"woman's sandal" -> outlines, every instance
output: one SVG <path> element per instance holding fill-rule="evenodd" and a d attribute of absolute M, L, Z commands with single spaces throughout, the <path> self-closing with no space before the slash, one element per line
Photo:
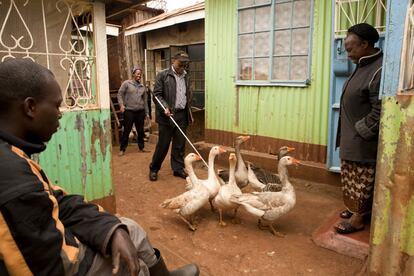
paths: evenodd
<path fill-rule="evenodd" d="M 342 234 L 348 234 L 363 230 L 364 229 L 364 225 L 363 225 L 360 227 L 354 227 L 350 222 L 346 221 L 343 221 L 338 224 L 338 225 L 334 227 L 337 233 Z"/>
<path fill-rule="evenodd" d="M 341 218 L 348 219 L 351 217 L 352 217 L 353 213 L 348 210 L 345 210 L 341 212 L 340 215 Z"/>

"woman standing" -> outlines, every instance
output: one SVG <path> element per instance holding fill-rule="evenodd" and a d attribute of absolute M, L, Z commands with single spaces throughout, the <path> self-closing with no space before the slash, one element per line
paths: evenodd
<path fill-rule="evenodd" d="M 376 163 L 381 105 L 379 94 L 383 55 L 382 51 L 373 45 L 379 40 L 379 35 L 376 29 L 368 24 L 362 23 L 349 27 L 345 43 L 345 48 L 351 61 L 356 64 L 356 68 L 344 85 L 342 96 L 336 146 L 340 146 L 341 169 L 341 181 L 343 185 L 343 193 L 344 203 L 347 208 L 340 216 L 347 219 L 335 226 L 337 233 L 348 234 L 364 229 L 363 217 L 371 212 L 372 205 Z"/>
<path fill-rule="evenodd" d="M 149 115 L 149 111 L 147 101 L 147 94 L 145 86 L 141 82 L 142 70 L 138 68 L 132 68 L 132 79 L 123 82 L 118 92 L 118 101 L 120 106 L 120 110 L 123 114 L 124 122 L 124 128 L 121 140 L 119 156 L 123 156 L 128 145 L 129 134 L 134 123 L 137 131 L 137 141 L 139 150 L 143 152 L 144 150 L 144 123 L 145 117 Z"/>

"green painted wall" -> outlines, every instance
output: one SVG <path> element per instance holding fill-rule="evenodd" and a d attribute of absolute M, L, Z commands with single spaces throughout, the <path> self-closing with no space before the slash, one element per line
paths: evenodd
<path fill-rule="evenodd" d="M 111 160 L 110 109 L 104 109 L 102 110 L 94 110 L 74 111 L 64 112 L 61 120 L 59 129 L 47 146 L 47 150 L 39 155 L 40 164 L 46 173 L 51 182 L 64 188 L 67 192 L 72 193 L 85 195 L 88 200 L 100 199 L 113 194 L 111 166 Z"/>
<path fill-rule="evenodd" d="M 304 88 L 268 86 L 264 87 L 254 86 L 235 86 L 236 73 L 237 37 L 237 0 L 222 1 L 218 0 L 206 0 L 206 128 L 239 133 L 244 133 L 319 145 L 327 145 L 328 126 L 331 42 L 332 26 L 332 6 L 331 1 L 314 1 L 314 15 L 313 23 L 311 79 L 310 85 Z"/>
<path fill-rule="evenodd" d="M 411 94 L 403 96 L 388 96 L 382 98 L 382 114 L 380 128 L 380 139 L 374 200 L 373 216 L 371 232 L 371 241 L 369 271 L 372 275 L 413 275 L 414 271 L 414 147 L 414 98 Z"/>

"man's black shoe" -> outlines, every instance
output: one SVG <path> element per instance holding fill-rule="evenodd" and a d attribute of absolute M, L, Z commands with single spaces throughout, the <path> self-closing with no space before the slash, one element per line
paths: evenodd
<path fill-rule="evenodd" d="M 187 173 L 186 173 L 183 171 L 174 171 L 173 174 L 174 176 L 183 178 L 184 179 L 188 176 Z"/>
<path fill-rule="evenodd" d="M 153 171 L 150 171 L 149 176 L 149 180 L 152 181 L 156 181 L 158 177 L 157 172 Z"/>

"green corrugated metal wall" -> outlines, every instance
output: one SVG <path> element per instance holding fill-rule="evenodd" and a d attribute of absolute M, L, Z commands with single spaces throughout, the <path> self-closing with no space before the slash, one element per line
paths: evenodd
<path fill-rule="evenodd" d="M 239 133 L 244 133 L 319 145 L 327 145 L 328 109 L 329 90 L 332 17 L 332 6 L 331 1 L 314 1 L 314 13 L 311 80 L 310 84 L 307 88 L 289 87 L 276 87 L 240 86 L 236 90 L 235 81 L 236 74 L 237 32 L 237 0 L 222 1 L 218 0 L 206 0 L 206 128 Z"/>
<path fill-rule="evenodd" d="M 84 195 L 89 200 L 99 199 L 113 195 L 111 173 L 111 158 L 110 111 L 109 109 L 98 110 L 72 111 L 63 113 L 63 117 L 60 121 L 60 128 L 48 144 L 46 151 L 40 154 L 40 164 L 46 173 L 51 182 L 64 188 L 67 192 Z"/>

